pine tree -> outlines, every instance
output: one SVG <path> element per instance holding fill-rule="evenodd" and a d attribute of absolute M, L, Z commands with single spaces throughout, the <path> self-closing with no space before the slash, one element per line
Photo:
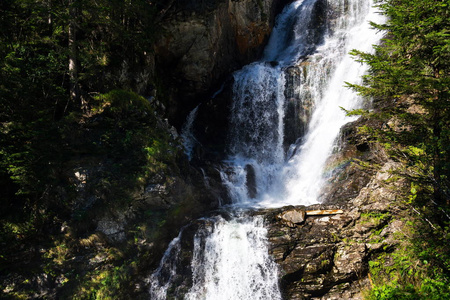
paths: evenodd
<path fill-rule="evenodd" d="M 373 131 L 379 142 L 385 145 L 392 159 L 404 163 L 400 174 L 408 179 L 411 184 L 410 194 L 404 199 L 398 199 L 402 206 L 410 209 L 408 224 L 413 224 L 407 237 L 403 242 L 407 245 L 404 249 L 397 249 L 390 255 L 394 262 L 393 269 L 401 270 L 401 274 L 392 271 L 377 279 L 368 295 L 368 299 L 448 299 L 450 292 L 448 285 L 450 278 L 449 270 L 450 260 L 448 249 L 450 221 L 449 217 L 450 205 L 450 100 L 449 95 L 450 77 L 450 4 L 448 0 L 386 0 L 378 3 L 382 13 L 388 17 L 386 24 L 373 24 L 373 28 L 386 32 L 381 45 L 375 47 L 375 54 L 369 54 L 355 50 L 351 53 L 360 61 L 369 65 L 369 73 L 363 77 L 363 85 L 347 84 L 361 94 L 374 100 L 376 109 L 365 115 L 383 121 L 383 127 Z M 418 265 L 422 266 L 421 272 L 404 273 L 405 267 L 414 270 Z M 396 257 L 408 262 L 404 264 L 395 261 Z"/>
<path fill-rule="evenodd" d="M 399 119 L 405 130 L 401 130 L 397 127 L 380 132 L 384 138 L 403 144 L 407 150 L 403 153 L 409 155 L 412 162 L 416 161 L 421 170 L 422 175 L 415 179 L 431 186 L 434 201 L 443 204 L 450 204 L 450 141 L 449 137 L 450 117 L 449 89 L 450 85 L 450 14 L 448 1 L 437 1 L 429 0 L 423 1 L 389 0 L 378 4 L 382 11 L 388 18 L 387 24 L 373 24 L 374 27 L 387 33 L 382 45 L 375 47 L 375 54 L 362 53 L 355 50 L 351 53 L 358 57 L 359 61 L 369 64 L 370 72 L 364 79 L 364 85 L 349 85 L 365 96 L 373 97 L 377 101 L 388 103 L 377 116 L 384 117 L 386 121 L 394 116 Z M 421 150 L 411 151 L 412 147 Z"/>

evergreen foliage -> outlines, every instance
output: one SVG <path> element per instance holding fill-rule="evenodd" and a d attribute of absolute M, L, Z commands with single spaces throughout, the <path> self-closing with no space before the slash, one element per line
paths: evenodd
<path fill-rule="evenodd" d="M 370 66 L 370 73 L 364 77 L 364 85 L 360 86 L 349 84 L 362 94 L 387 103 L 382 111 L 376 116 L 387 121 L 382 136 L 387 140 L 406 145 L 402 155 L 406 155 L 413 162 L 421 166 L 419 180 L 424 180 L 432 186 L 435 201 L 443 204 L 449 201 L 450 144 L 448 128 L 450 120 L 449 104 L 450 68 L 450 13 L 447 1 L 387 1 L 378 5 L 390 20 L 384 25 L 373 24 L 376 29 L 386 31 L 387 35 L 382 45 L 375 47 L 375 54 L 362 53 L 354 49 L 353 54 Z"/>
<path fill-rule="evenodd" d="M 75 239 L 86 232 L 81 229 L 95 212 L 95 207 L 81 207 L 77 203 L 76 188 L 70 178 L 76 160 L 88 163 L 101 163 L 104 167 L 100 178 L 91 185 L 103 201 L 116 202 L 112 205 L 125 205 L 131 191 L 159 171 L 173 166 L 178 149 L 160 121 L 149 101 L 133 92 L 138 90 L 138 76 L 126 76 L 132 69 L 142 73 L 148 65 L 154 41 L 159 31 L 158 15 L 167 4 L 163 1 L 79 0 L 1 0 L 0 5 L 0 238 L 0 297 L 20 298 L 32 297 L 33 293 L 29 279 L 45 273 L 51 281 L 63 271 L 61 260 L 77 249 Z M 7 296 L 2 293 L 10 288 L 1 285 L 13 273 L 26 279 L 15 290 L 27 290 L 23 295 L 12 292 Z M 60 230 L 65 223 L 75 230 L 70 238 L 61 234 Z M 147 76 L 147 85 L 139 92 L 148 92 L 154 78 Z M 66 278 L 72 280 L 76 274 L 71 272 Z M 107 277 L 102 284 L 111 283 Z M 72 58 L 75 65 L 68 66 Z M 42 264 L 47 264 L 45 270 L 41 269 Z M 103 272 L 114 273 L 116 269 Z"/>
<path fill-rule="evenodd" d="M 371 129 L 372 134 L 385 146 L 392 159 L 402 162 L 405 166 L 402 173 L 411 183 L 411 189 L 408 197 L 403 201 L 411 209 L 407 216 L 411 225 L 411 231 L 402 238 L 408 246 L 403 249 L 398 249 L 389 257 L 390 263 L 381 257 L 370 262 L 374 285 L 367 299 L 448 299 L 450 292 L 448 288 L 450 281 L 450 255 L 448 251 L 448 243 L 450 239 L 450 220 L 449 216 L 450 198 L 450 101 L 449 97 L 450 77 L 450 4 L 448 0 L 422 0 L 418 1 L 400 0 L 386 0 L 377 3 L 382 13 L 388 17 L 387 24 L 373 24 L 374 28 L 385 32 L 386 36 L 381 45 L 375 47 L 375 54 L 364 53 L 356 50 L 352 52 L 360 62 L 367 63 L 370 67 L 369 75 L 364 76 L 362 85 L 347 84 L 364 96 L 374 99 L 378 109 L 364 115 L 383 121 L 383 127 L 378 130 Z"/>

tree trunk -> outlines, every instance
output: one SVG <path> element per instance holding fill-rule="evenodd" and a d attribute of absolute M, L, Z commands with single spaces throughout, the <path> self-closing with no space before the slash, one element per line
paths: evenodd
<path fill-rule="evenodd" d="M 78 54 L 77 41 L 77 21 L 79 16 L 79 12 L 78 8 L 76 4 L 77 0 L 69 0 L 69 13 L 70 17 L 68 31 L 69 62 L 68 69 L 69 73 L 70 85 L 70 100 L 74 103 L 79 103 L 80 107 L 82 111 L 87 111 L 87 102 L 81 97 L 80 92 L 78 81 L 78 65 L 77 58 Z"/>

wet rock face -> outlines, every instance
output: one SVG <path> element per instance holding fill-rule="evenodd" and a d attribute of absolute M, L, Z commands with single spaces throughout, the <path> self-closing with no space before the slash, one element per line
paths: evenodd
<path fill-rule="evenodd" d="M 304 136 L 312 113 L 313 107 L 312 99 L 309 97 L 305 97 L 299 93 L 299 87 L 304 79 L 305 79 L 303 67 L 306 63 L 301 63 L 301 64 L 287 68 L 285 72 L 286 79 L 285 94 L 286 100 L 284 129 L 285 135 L 284 140 L 285 148 L 292 144 L 296 143 L 298 138 Z"/>
<path fill-rule="evenodd" d="M 286 224 L 278 216 L 294 210 L 322 209 L 337 208 L 333 206 L 314 206 L 312 207 L 297 207 L 273 211 L 266 216 L 270 224 L 268 234 L 270 246 L 269 252 L 280 266 L 281 288 L 286 299 L 320 299 L 321 296 L 325 299 L 344 299 L 342 295 L 347 295 L 345 299 L 352 299 L 349 295 L 358 294 L 360 290 L 359 286 L 355 288 L 355 283 L 365 279 L 368 269 L 367 260 L 376 250 L 367 238 L 375 227 L 384 226 L 389 229 L 391 225 L 387 219 L 375 226 L 376 221 L 367 219 L 363 212 L 357 209 L 345 210 L 343 214 L 322 216 L 307 216 L 304 223 Z M 362 235 L 357 228 L 359 225 L 372 222 L 370 229 Z M 396 244 L 394 239 L 383 241 L 383 246 Z M 354 299 L 359 299 L 360 295 Z"/>
<path fill-rule="evenodd" d="M 275 16 L 289 0 L 248 0 L 232 1 L 228 0 L 202 1 L 185 0 L 171 2 L 161 21 L 163 25 L 162 35 L 155 47 L 155 55 L 156 69 L 164 72 L 165 83 L 168 87 L 171 100 L 167 105 L 169 115 L 175 125 L 183 121 L 183 116 L 204 98 L 209 96 L 217 89 L 228 74 L 259 57 L 270 34 Z"/>
<path fill-rule="evenodd" d="M 257 193 L 256 178 L 255 171 L 251 164 L 247 165 L 246 165 L 245 169 L 247 174 L 246 177 L 246 183 L 248 191 L 248 196 L 253 199 L 254 198 L 256 198 Z"/>
<path fill-rule="evenodd" d="M 286 81 L 284 94 L 286 99 L 284 130 L 285 134 L 284 139 L 284 145 L 286 150 L 291 144 L 301 144 L 301 139 L 305 134 L 314 106 L 314 100 L 309 90 L 299 88 L 304 84 L 307 79 L 307 74 L 315 68 L 315 62 L 310 55 L 314 53 L 318 46 L 323 42 L 324 33 L 331 30 L 330 25 L 337 20 L 337 15 L 329 1 L 323 0 L 318 0 L 314 2 L 314 6 L 311 12 L 311 19 L 302 33 L 306 36 L 305 40 L 308 45 L 305 49 L 302 57 L 300 57 L 297 63 L 285 69 L 285 75 Z"/>
<path fill-rule="evenodd" d="M 347 205 L 350 199 L 353 199 L 359 195 L 361 189 L 367 185 L 376 172 L 376 167 L 371 167 L 383 164 L 387 159 L 386 155 L 377 143 L 372 143 L 367 135 L 359 133 L 358 127 L 365 125 L 367 120 L 361 119 L 346 125 L 341 129 L 340 138 L 335 152 L 327 161 L 328 185 L 325 186 L 322 192 L 321 199 L 322 203 L 341 205 Z M 370 126 L 378 126 L 375 124 L 366 124 Z"/>

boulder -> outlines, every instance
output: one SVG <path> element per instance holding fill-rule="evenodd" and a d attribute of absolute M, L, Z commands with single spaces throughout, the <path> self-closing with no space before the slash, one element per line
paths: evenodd
<path fill-rule="evenodd" d="M 296 209 L 292 209 L 285 211 L 277 216 L 278 219 L 284 224 L 290 227 L 294 227 L 297 225 L 295 224 L 300 224 L 304 222 L 306 214 L 305 211 Z"/>

